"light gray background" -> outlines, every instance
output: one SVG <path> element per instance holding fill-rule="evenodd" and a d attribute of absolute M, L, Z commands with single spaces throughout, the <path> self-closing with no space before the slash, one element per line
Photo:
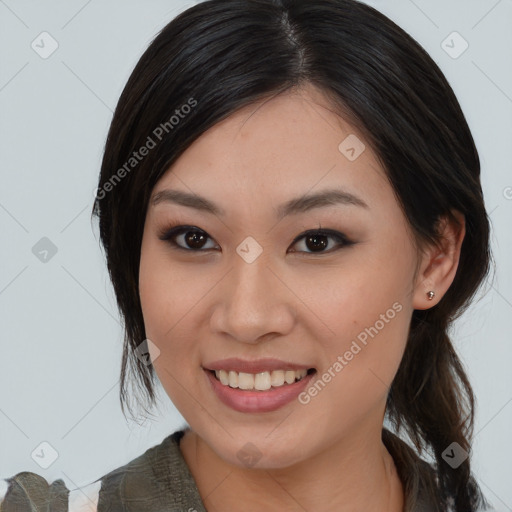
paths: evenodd
<path fill-rule="evenodd" d="M 112 291 L 99 246 L 98 230 L 89 217 L 105 138 L 115 104 L 136 61 L 158 30 L 192 2 L 173 1 L 67 0 L 0 0 L 0 329 L 0 477 L 4 478 L 24 470 L 38 472 L 50 482 L 61 477 L 69 488 L 81 486 L 137 456 L 185 423 L 162 390 L 162 414 L 141 424 L 127 423 L 120 411 L 118 396 L 122 333 Z M 471 127 L 481 156 L 485 198 L 493 229 L 493 248 L 497 266 L 496 280 L 488 285 L 488 292 L 458 323 L 452 333 L 478 398 L 473 468 L 483 489 L 498 511 L 512 511 L 511 461 L 512 457 L 512 352 L 510 320 L 512 313 L 512 171 L 512 0 L 376 0 L 372 3 L 417 39 L 440 66 L 454 88 Z M 45 440 L 60 455 L 48 469 L 41 468 L 30 455 Z M 46 30 L 59 44 L 57 50 L 45 60 L 30 47 L 33 40 L 41 47 L 39 34 Z M 45 263 L 36 258 L 31 249 L 43 237 L 50 238 L 58 252 Z M 456 31 L 470 44 L 467 50 L 455 59 L 464 41 L 446 37 Z M 50 48 L 50 39 L 45 39 L 45 50 Z"/>

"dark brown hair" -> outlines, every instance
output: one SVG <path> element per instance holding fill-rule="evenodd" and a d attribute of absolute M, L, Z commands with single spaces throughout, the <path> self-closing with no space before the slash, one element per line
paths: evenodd
<path fill-rule="evenodd" d="M 378 156 L 419 245 L 438 242 L 437 220 L 455 210 L 465 215 L 466 229 L 458 269 L 451 287 L 434 308 L 413 311 L 406 351 L 388 396 L 387 416 L 399 432 L 403 428 L 419 451 L 430 453 L 435 463 L 441 510 L 474 511 L 482 502 L 481 493 L 471 473 L 469 457 L 455 470 L 442 459 L 442 452 L 454 441 L 470 453 L 475 399 L 467 377 L 448 335 L 449 324 L 467 308 L 490 269 L 489 224 L 481 191 L 479 158 L 469 127 L 450 85 L 436 64 L 415 40 L 377 10 L 354 0 L 207 0 L 183 12 L 161 31 L 140 58 L 123 91 L 115 111 L 107 139 L 93 212 L 99 217 L 100 236 L 125 329 L 120 398 L 124 413 L 129 400 L 127 370 L 133 371 L 138 387 L 154 405 L 154 370 L 136 357 L 135 349 L 146 339 L 138 287 L 141 240 L 149 197 L 156 182 L 197 137 L 240 108 L 307 83 L 316 86 L 332 101 L 333 109 L 362 131 Z M 142 159 L 134 156 L 143 146 L 151 148 Z"/>

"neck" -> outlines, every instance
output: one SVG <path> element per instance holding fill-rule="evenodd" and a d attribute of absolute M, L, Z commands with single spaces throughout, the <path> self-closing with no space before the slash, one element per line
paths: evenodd
<path fill-rule="evenodd" d="M 180 447 L 197 485 L 206 508 L 210 510 L 251 511 L 269 510 L 298 511 L 311 510 L 345 512 L 380 510 L 384 512 L 403 512 L 403 489 L 391 456 L 382 442 L 380 432 L 358 431 L 357 435 L 341 439 L 333 446 L 309 459 L 285 468 L 271 469 L 243 468 L 230 464 L 221 458 L 194 432 L 187 430 Z"/>

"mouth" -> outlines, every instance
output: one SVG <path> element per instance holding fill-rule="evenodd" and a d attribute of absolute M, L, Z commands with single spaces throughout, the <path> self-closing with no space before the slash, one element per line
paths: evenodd
<path fill-rule="evenodd" d="M 293 403 L 297 398 L 310 384 L 317 372 L 316 368 L 307 365 L 274 358 L 264 358 L 252 360 L 233 357 L 206 363 L 202 368 L 214 394 L 225 405 L 238 412 L 249 413 L 264 413 L 274 411 Z"/>
<path fill-rule="evenodd" d="M 280 369 L 255 373 L 241 372 L 230 370 L 214 370 L 204 369 L 208 372 L 222 385 L 226 387 L 248 391 L 268 391 L 273 389 L 284 388 L 302 380 L 309 375 L 316 373 L 316 368 L 304 369 L 295 370 L 284 370 Z"/>
<path fill-rule="evenodd" d="M 222 403 L 235 411 L 245 413 L 267 413 L 275 411 L 295 402 L 298 397 L 311 383 L 317 372 L 315 368 L 288 364 L 281 361 L 274 361 L 264 366 L 262 361 L 255 362 L 239 361 L 230 363 L 225 360 L 211 365 L 216 368 L 203 368 L 205 374 L 213 392 Z M 232 369 L 234 365 L 238 370 Z"/>

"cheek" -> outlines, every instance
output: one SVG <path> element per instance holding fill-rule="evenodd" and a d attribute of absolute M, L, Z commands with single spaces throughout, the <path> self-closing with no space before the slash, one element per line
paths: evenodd
<path fill-rule="evenodd" d="M 301 398 L 301 402 L 312 417 L 323 418 L 324 423 L 351 428 L 385 403 L 388 391 L 401 362 L 406 343 L 412 311 L 407 303 L 405 292 L 399 293 L 400 286 L 397 275 L 388 275 L 376 280 L 380 272 L 373 272 L 364 265 L 365 271 L 352 268 L 349 277 L 338 276 L 336 283 L 332 282 L 311 297 L 311 304 L 326 325 L 316 340 L 323 354 L 322 365 L 314 382 Z M 407 289 L 403 280 L 403 290 Z"/>
<path fill-rule="evenodd" d="M 146 335 L 158 348 L 158 356 L 153 363 L 156 372 L 164 388 L 177 407 L 181 401 L 179 394 L 182 383 L 188 389 L 196 375 L 192 375 L 192 371 L 198 370 L 201 362 L 197 331 L 199 323 L 197 315 L 198 307 L 207 295 L 212 286 L 212 277 L 207 277 L 210 272 L 199 265 L 182 265 L 175 261 L 171 263 L 169 255 L 160 247 L 143 242 L 141 256 L 139 279 L 139 290 Z"/>
<path fill-rule="evenodd" d="M 165 342 L 184 319 L 189 311 L 197 304 L 208 289 L 208 285 L 191 266 L 181 267 L 179 263 L 173 262 L 165 250 L 158 246 L 159 241 L 153 242 L 147 241 L 142 244 L 139 278 L 139 289 L 141 304 L 147 336 Z"/>
<path fill-rule="evenodd" d="M 357 389 L 379 381 L 381 387 L 389 385 L 397 371 L 405 348 L 412 313 L 409 287 L 413 261 L 409 260 L 407 252 L 402 252 L 398 255 L 396 249 L 389 246 L 387 253 L 380 244 L 378 253 L 373 254 L 369 252 L 364 255 L 348 259 L 346 264 L 319 270 L 300 281 L 300 296 L 308 298 L 308 306 L 314 314 L 310 316 L 317 327 L 316 335 L 322 344 L 324 370 L 329 368 L 337 375 L 344 374 L 346 381 L 343 385 Z M 336 362 L 340 363 L 334 368 Z"/>
<path fill-rule="evenodd" d="M 191 402 L 186 390 L 190 388 L 190 368 L 198 357 L 194 344 L 190 338 L 190 331 L 186 329 L 187 319 L 187 314 L 193 307 L 195 294 L 189 283 L 184 283 L 178 278 L 179 273 L 169 272 L 165 259 L 157 256 L 150 251 L 144 252 L 141 257 L 139 284 L 140 296 L 146 335 L 156 347 L 155 356 L 151 355 L 152 363 L 157 376 L 170 399 L 182 414 L 189 415 L 194 412 L 190 410 Z"/>

